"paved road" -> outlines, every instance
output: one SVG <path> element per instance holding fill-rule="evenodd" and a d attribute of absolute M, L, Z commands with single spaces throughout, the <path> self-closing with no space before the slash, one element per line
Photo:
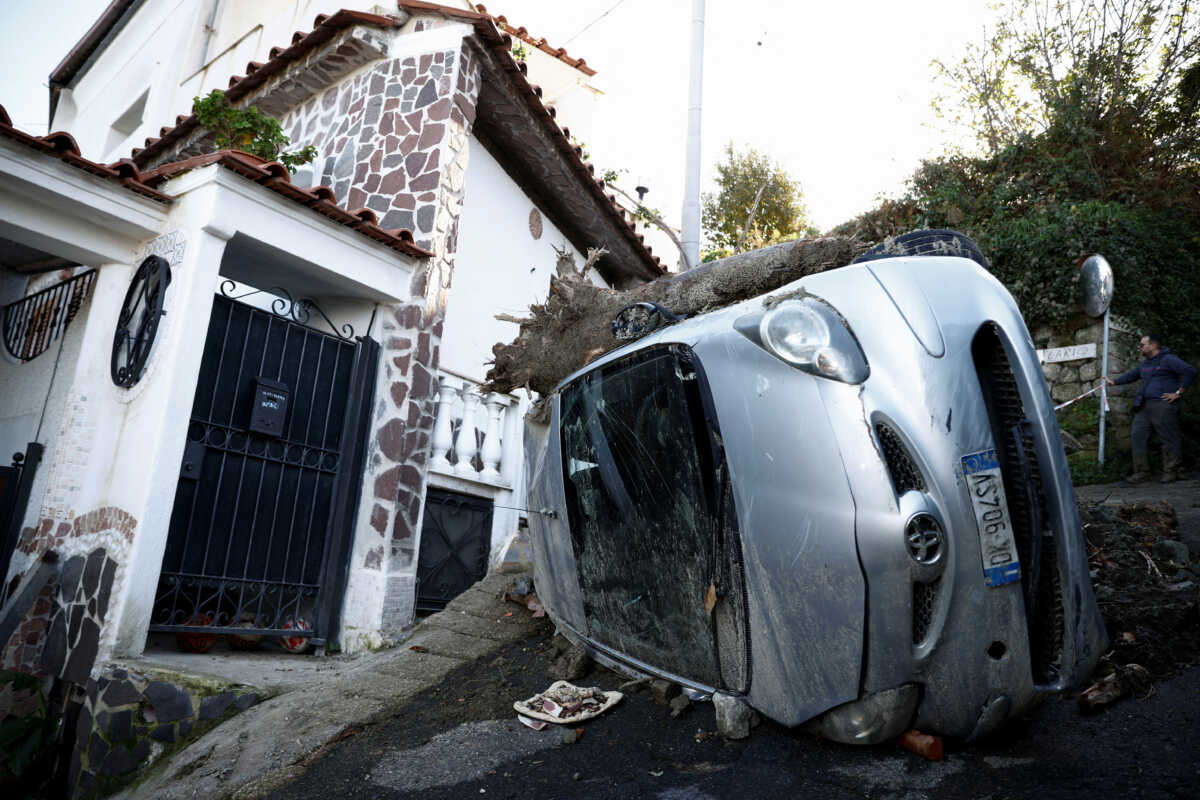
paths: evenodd
<path fill-rule="evenodd" d="M 692 799 L 713 798 L 886 798 L 890 800 L 946 800 L 962 798 L 1196 798 L 1200 759 L 1200 667 L 1162 684 L 1145 700 L 1124 700 L 1103 714 L 1084 716 L 1069 698 L 1052 700 L 987 743 L 950 751 L 942 762 L 930 762 L 892 745 L 863 748 L 840 746 L 765 722 L 744 742 L 696 741 L 696 732 L 716 730 L 711 704 L 700 704 L 677 720 L 645 694 L 632 694 L 604 716 L 584 724 L 584 735 L 576 744 L 563 744 L 560 730 L 532 731 L 514 721 L 510 703 L 548 685 L 545 668 L 551 657 L 546 630 L 447 674 L 444 684 L 417 695 L 387 719 L 361 729 L 309 762 L 304 772 L 270 796 L 280 798 L 510 798 L 528 800 L 571 797 Z M 624 679 L 599 669 L 586 681 L 611 690 Z"/>

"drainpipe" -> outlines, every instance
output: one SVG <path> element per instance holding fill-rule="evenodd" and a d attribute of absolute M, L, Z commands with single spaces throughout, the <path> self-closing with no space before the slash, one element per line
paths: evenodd
<path fill-rule="evenodd" d="M 699 241 L 701 213 L 699 196 L 700 184 L 701 132 L 701 112 L 705 0 L 693 0 L 691 27 L 691 49 L 687 154 L 684 196 L 682 214 L 682 236 L 685 261 L 683 271 L 693 268 L 699 263 Z"/>

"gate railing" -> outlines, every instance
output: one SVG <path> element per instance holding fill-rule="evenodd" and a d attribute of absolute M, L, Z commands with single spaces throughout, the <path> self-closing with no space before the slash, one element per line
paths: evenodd
<path fill-rule="evenodd" d="M 28 505 L 32 484 L 43 455 L 43 444 L 31 441 L 24 452 L 13 453 L 12 466 L 0 466 L 0 606 L 7 600 L 7 576 Z"/>
<path fill-rule="evenodd" d="M 509 430 L 520 430 L 519 425 L 513 425 L 513 417 L 520 412 L 520 401 L 512 395 L 480 392 L 478 383 L 445 370 L 439 370 L 436 415 L 431 444 L 432 454 L 431 468 L 436 472 L 475 481 L 506 489 L 513 488 L 514 469 L 523 455 L 519 436 L 506 435 Z"/>

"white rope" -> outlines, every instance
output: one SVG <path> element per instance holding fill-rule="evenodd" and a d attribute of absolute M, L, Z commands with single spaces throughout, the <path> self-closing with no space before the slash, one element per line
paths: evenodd
<path fill-rule="evenodd" d="M 1101 384 L 1061 404 L 1054 407 L 1054 410 L 1057 411 L 1067 407 L 1084 398 L 1098 391 L 1103 388 L 1103 384 Z"/>

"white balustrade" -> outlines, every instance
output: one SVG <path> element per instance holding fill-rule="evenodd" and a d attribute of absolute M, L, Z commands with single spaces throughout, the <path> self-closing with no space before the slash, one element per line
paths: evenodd
<path fill-rule="evenodd" d="M 509 488 L 514 460 L 522 458 L 521 437 L 517 434 L 510 443 L 506 434 L 512 426 L 511 415 L 518 413 L 519 403 L 513 396 L 498 394 L 481 394 L 476 383 L 450 374 L 440 373 L 436 415 L 432 438 L 432 456 L 431 467 L 434 471 L 458 478 L 464 478 L 503 488 Z"/>
<path fill-rule="evenodd" d="M 451 407 L 461 391 L 450 379 L 443 377 L 439 383 L 435 423 L 431 439 L 432 458 L 431 468 L 441 471 L 452 471 L 452 466 L 447 457 L 453 443 L 452 411 Z"/>
<path fill-rule="evenodd" d="M 486 403 L 488 420 L 480 454 L 483 467 L 481 476 L 495 481 L 501 477 L 499 467 L 503 453 L 501 441 L 501 417 L 507 405 L 495 394 L 488 396 Z"/>
<path fill-rule="evenodd" d="M 476 417 L 478 412 L 480 397 L 473 387 L 464 386 L 463 395 L 463 411 L 454 449 L 456 460 L 454 471 L 457 475 L 475 475 L 474 457 L 478 451 L 478 447 Z"/>

